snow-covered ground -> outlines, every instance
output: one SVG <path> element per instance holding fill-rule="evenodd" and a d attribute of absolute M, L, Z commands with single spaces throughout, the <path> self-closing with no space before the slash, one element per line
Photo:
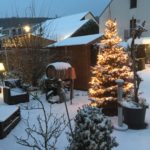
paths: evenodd
<path fill-rule="evenodd" d="M 126 131 L 118 131 L 114 130 L 113 135 L 114 136 L 116 136 L 116 139 L 119 144 L 118 148 L 114 148 L 114 150 L 149 150 L 150 148 L 150 109 L 148 109 L 146 113 L 146 122 L 148 123 L 148 127 L 147 129 L 139 130 L 133 130 L 129 129 Z M 0 141 L 0 150 L 30 150 L 29 148 L 25 147 L 22 146 L 16 143 L 16 138 L 15 140 L 14 135 L 17 135 L 18 137 L 25 136 L 25 125 L 23 119 L 22 119 L 16 127 L 11 131 L 7 137 L 1 140 Z M 70 117 L 73 118 L 75 117 L 77 109 L 83 105 L 89 103 L 88 99 L 87 92 L 79 91 L 75 91 L 74 95 L 75 95 L 72 106 L 68 100 L 67 104 L 69 111 Z M 140 87 L 140 91 L 144 92 L 143 95 L 147 100 L 150 106 L 150 64 L 149 66 L 148 64 L 146 69 L 140 72 L 139 72 L 142 77 L 144 81 L 142 82 Z M 36 117 L 38 114 L 42 114 L 40 109 L 32 110 L 28 110 L 21 109 L 21 116 L 26 119 L 28 115 L 28 111 L 30 116 L 30 120 L 32 123 L 36 122 Z M 66 136 L 66 132 L 65 130 L 59 138 L 57 145 L 58 150 L 64 150 L 68 143 Z M 52 112 L 54 113 L 61 114 L 66 114 L 64 102 L 60 104 L 53 104 L 52 107 Z M 44 104 L 47 109 L 49 108 L 49 104 L 45 99 L 45 95 L 41 95 L 40 97 Z M 31 99 L 29 103 L 30 107 L 32 105 L 37 106 L 37 103 L 33 100 Z M 117 121 L 117 117 L 113 117 L 111 122 L 115 122 Z M 1 94 L 0 105 L 3 105 L 2 95 Z M 22 105 L 21 103 L 21 108 L 23 108 Z M 22 104 L 25 105 L 27 104 Z"/>
<path fill-rule="evenodd" d="M 119 144 L 120 145 L 116 148 L 113 149 L 118 150 L 150 150 L 150 108 L 146 110 L 146 123 L 148 123 L 148 125 L 147 129 L 139 130 L 134 130 L 128 129 L 128 130 L 124 132 L 118 131 L 115 130 L 113 134 L 115 137 L 116 135 L 117 140 Z M 150 106 L 150 65 L 147 65 L 146 69 L 144 70 L 139 72 L 140 76 L 142 77 L 143 81 L 140 86 L 140 90 L 142 93 L 143 91 L 142 96 L 146 98 L 149 105 Z"/>

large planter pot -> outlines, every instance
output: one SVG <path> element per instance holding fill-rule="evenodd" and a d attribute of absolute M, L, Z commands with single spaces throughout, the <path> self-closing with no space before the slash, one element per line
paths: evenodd
<path fill-rule="evenodd" d="M 142 109 L 138 108 L 139 109 L 135 108 L 131 108 L 123 107 L 124 123 L 126 123 L 130 129 L 142 129 L 146 128 L 147 124 L 146 125 L 145 121 L 146 107 L 140 108 Z"/>

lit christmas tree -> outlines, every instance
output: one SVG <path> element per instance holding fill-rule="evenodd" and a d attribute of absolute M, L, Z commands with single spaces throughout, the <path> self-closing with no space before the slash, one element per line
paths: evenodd
<path fill-rule="evenodd" d="M 125 95 L 128 94 L 133 86 L 132 81 L 133 83 L 133 71 L 132 73 L 131 68 L 129 65 L 128 55 L 124 52 L 123 47 L 117 45 L 121 42 L 121 38 L 117 35 L 117 25 L 116 21 L 108 20 L 105 25 L 106 27 L 104 37 L 100 44 L 100 51 L 98 55 L 97 62 L 96 66 L 92 68 L 92 77 L 90 83 L 89 95 L 92 100 L 94 100 L 91 104 L 99 107 L 111 109 L 112 108 L 117 108 L 117 85 L 115 81 L 118 79 L 122 79 L 125 81 L 124 86 L 124 91 Z"/>

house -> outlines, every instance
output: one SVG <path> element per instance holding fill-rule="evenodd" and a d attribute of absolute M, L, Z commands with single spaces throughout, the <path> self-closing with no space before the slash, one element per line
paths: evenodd
<path fill-rule="evenodd" d="M 100 15 L 99 20 L 100 28 L 100 32 L 104 32 L 105 25 L 106 19 L 107 21 L 110 17 L 113 19 L 115 19 L 115 17 L 118 24 L 118 32 L 122 39 L 126 40 L 130 38 L 131 36 L 132 29 L 136 27 L 135 26 L 136 24 L 140 24 L 144 21 L 146 21 L 145 29 L 149 29 L 150 23 L 149 8 L 150 4 L 150 0 L 111 0 L 107 6 L 104 10 Z M 149 31 L 143 33 L 142 36 L 145 37 L 150 37 L 150 30 L 147 30 Z"/>
<path fill-rule="evenodd" d="M 12 37 L 18 35 L 24 34 L 25 33 L 24 28 L 26 25 L 30 26 L 31 30 L 31 31 L 36 30 L 33 28 L 35 28 L 37 24 L 41 24 L 44 21 L 50 18 L 41 17 L 37 18 L 26 18 L 28 17 L 22 18 L 13 17 L 11 18 L 0 18 L 0 33 L 8 37 Z"/>
<path fill-rule="evenodd" d="M 95 34 L 99 33 L 99 27 L 98 23 L 95 18 L 91 12 L 85 12 L 77 14 L 62 17 L 54 19 L 51 19 L 47 20 L 41 24 L 38 29 L 33 33 L 36 35 L 40 33 L 38 32 L 42 30 L 42 37 L 56 41 L 60 41 L 70 37 L 73 37 L 82 35 L 86 35 Z"/>
<path fill-rule="evenodd" d="M 75 68 L 77 77 L 75 81 L 75 89 L 83 90 L 87 90 L 89 87 L 89 83 L 88 85 L 91 75 L 91 66 L 93 66 L 95 65 L 97 60 L 98 49 L 97 42 L 98 44 L 101 38 L 102 38 L 102 34 L 95 34 L 91 35 L 88 35 L 75 37 L 71 37 L 61 41 L 55 43 L 47 46 L 50 50 L 51 55 L 53 55 L 55 56 L 55 60 L 53 61 L 67 61 Z"/>

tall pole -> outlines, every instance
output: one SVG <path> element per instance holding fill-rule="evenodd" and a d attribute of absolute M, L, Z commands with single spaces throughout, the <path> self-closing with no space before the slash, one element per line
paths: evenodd
<path fill-rule="evenodd" d="M 73 139 L 73 132 L 71 124 L 71 122 L 68 109 L 66 101 L 67 101 L 66 95 L 64 89 L 63 90 L 63 85 L 62 80 L 58 80 L 58 87 L 60 88 L 59 91 L 60 89 L 60 94 L 61 96 L 59 97 L 62 97 L 64 101 L 67 115 L 69 127 L 71 132 L 72 137 Z"/>

